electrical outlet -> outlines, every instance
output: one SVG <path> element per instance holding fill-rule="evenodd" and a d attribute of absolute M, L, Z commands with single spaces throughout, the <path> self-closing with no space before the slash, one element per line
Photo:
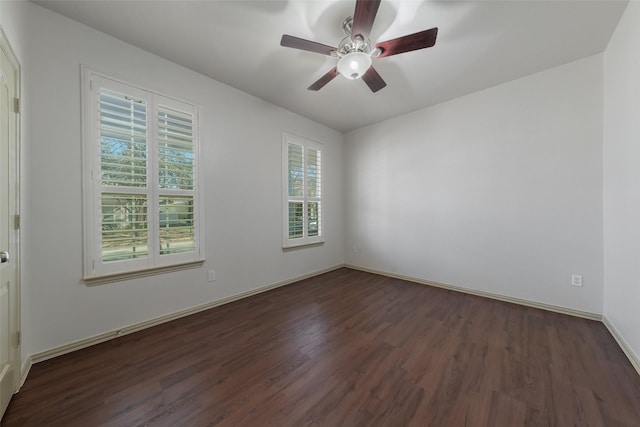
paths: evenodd
<path fill-rule="evenodd" d="M 209 270 L 208 273 L 208 281 L 211 282 L 215 281 L 215 270 Z"/>
<path fill-rule="evenodd" d="M 574 286 L 581 287 L 583 286 L 582 279 L 582 275 L 573 274 L 571 277 L 571 284 Z"/>

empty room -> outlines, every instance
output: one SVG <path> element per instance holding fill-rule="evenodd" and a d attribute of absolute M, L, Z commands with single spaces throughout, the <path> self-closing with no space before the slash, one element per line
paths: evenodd
<path fill-rule="evenodd" d="M 25 426 L 640 426 L 640 2 L 623 0 L 502 0 L 495 1 L 411 0 L 91 0 L 0 0 L 1 93 L 0 144 L 0 414 L 2 427 Z"/>

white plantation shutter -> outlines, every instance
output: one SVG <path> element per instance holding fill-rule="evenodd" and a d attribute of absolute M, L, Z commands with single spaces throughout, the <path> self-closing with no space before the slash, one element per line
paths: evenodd
<path fill-rule="evenodd" d="M 307 217 L 306 230 L 309 237 L 320 236 L 321 198 L 321 150 L 310 148 L 307 148 L 307 160 L 305 165 L 306 175 Z"/>
<path fill-rule="evenodd" d="M 283 134 L 283 141 L 283 232 L 283 247 L 291 247 L 322 242 L 322 145 L 288 134 Z"/>
<path fill-rule="evenodd" d="M 101 248 L 100 259 L 103 263 L 144 258 L 149 256 L 147 225 L 147 101 L 136 92 L 136 98 L 125 94 L 126 89 L 117 85 L 109 85 L 110 88 L 100 86 L 98 94 L 100 161 L 100 179 L 98 184 L 101 189 L 100 203 L 101 207 Z"/>
<path fill-rule="evenodd" d="M 85 104 L 83 120 L 85 128 L 85 192 L 85 277 L 89 279 L 102 276 L 158 268 L 201 260 L 199 211 L 197 107 L 122 83 L 94 72 L 85 70 Z"/>
<path fill-rule="evenodd" d="M 304 237 L 304 185 L 305 178 L 304 167 L 304 147 L 293 143 L 288 143 L 287 146 L 288 157 L 287 161 L 288 169 L 287 183 L 288 191 L 288 203 L 287 207 L 288 211 L 288 239 L 296 239 Z"/>
<path fill-rule="evenodd" d="M 159 200 L 160 224 L 159 234 L 160 242 L 160 254 L 165 255 L 195 251 L 196 242 L 195 235 L 194 199 L 195 169 L 193 119 L 192 114 L 160 105 L 158 109 L 158 169 L 160 196 Z"/>
<path fill-rule="evenodd" d="M 99 101 L 100 121 L 101 165 L 101 173 L 102 185 L 146 187 L 147 183 L 147 113 L 146 102 L 142 100 L 136 100 L 125 95 L 105 88 L 101 88 Z"/>
<path fill-rule="evenodd" d="M 192 114 L 160 106 L 158 112 L 159 186 L 164 189 L 194 190 L 194 151 L 193 128 L 193 118 Z"/>
<path fill-rule="evenodd" d="M 132 259 L 147 258 L 149 254 L 148 241 L 147 196 L 143 195 L 102 192 L 101 197 L 101 259 L 103 263 Z"/>

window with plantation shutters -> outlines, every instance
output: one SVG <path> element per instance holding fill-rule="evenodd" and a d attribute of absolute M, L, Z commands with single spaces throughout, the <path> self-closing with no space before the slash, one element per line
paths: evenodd
<path fill-rule="evenodd" d="M 283 248 L 319 243 L 324 241 L 322 230 L 323 226 L 322 219 L 322 145 L 290 134 L 283 134 Z"/>
<path fill-rule="evenodd" d="M 85 279 L 89 281 L 106 276 L 169 270 L 202 263 L 203 251 L 200 244 L 202 229 L 200 218 L 201 203 L 199 199 L 197 110 L 196 106 L 129 85 L 89 70 L 84 69 L 83 119 L 84 133 L 84 197 Z"/>

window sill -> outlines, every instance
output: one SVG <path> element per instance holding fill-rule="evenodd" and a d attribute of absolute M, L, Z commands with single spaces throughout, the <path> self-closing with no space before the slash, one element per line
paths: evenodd
<path fill-rule="evenodd" d="M 314 241 L 299 242 L 293 243 L 289 243 L 285 245 L 283 245 L 283 250 L 285 251 L 290 250 L 301 249 L 306 247 L 319 246 L 323 245 L 326 242 L 323 240 L 316 240 Z"/>
<path fill-rule="evenodd" d="M 83 280 L 87 286 L 92 286 L 122 281 L 151 276 L 201 267 L 206 260 L 202 260 L 192 261 L 184 263 L 152 268 L 141 270 L 105 275 L 84 277 Z"/>

